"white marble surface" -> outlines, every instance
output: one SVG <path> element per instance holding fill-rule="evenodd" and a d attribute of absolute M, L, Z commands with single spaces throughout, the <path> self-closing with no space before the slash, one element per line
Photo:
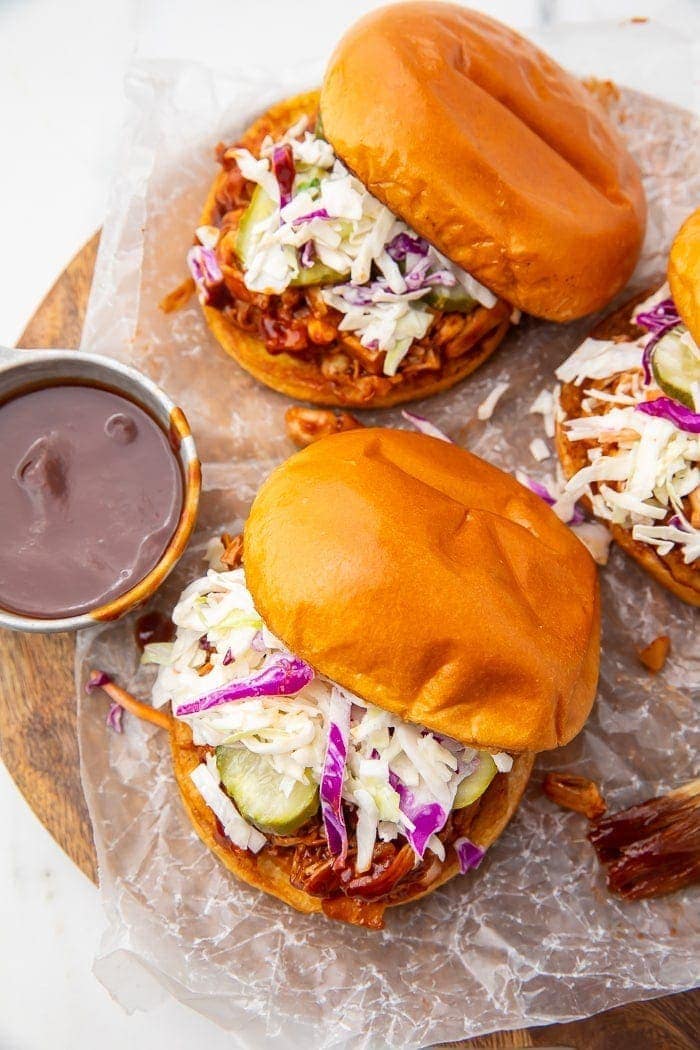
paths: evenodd
<path fill-rule="evenodd" d="M 131 53 L 194 57 L 219 63 L 227 60 L 227 40 L 254 65 L 298 61 L 327 53 L 344 26 L 375 3 L 340 0 L 254 0 L 169 0 L 142 0 L 138 3 L 95 0 L 0 0 L 0 228 L 4 240 L 0 258 L 0 342 L 10 346 L 63 266 L 101 223 L 110 175 L 119 161 L 117 146 L 123 70 Z M 179 1050 L 205 1040 L 208 1050 L 230 1046 L 230 1037 L 172 1000 L 148 1014 L 125 1015 L 92 977 L 90 964 L 104 923 L 96 890 L 60 851 L 30 811 L 0 765 L 0 819 L 3 829 L 0 869 L 0 1050 L 124 1050 Z M 548 38 L 558 56 L 586 72 L 615 75 L 619 50 L 585 52 L 586 23 L 651 14 L 664 23 L 666 32 L 697 33 L 697 2 L 623 0 L 482 0 L 481 8 L 518 26 L 555 25 Z M 697 105 L 699 63 L 658 71 L 664 95 L 680 104 Z M 555 26 L 560 18 L 581 23 L 575 55 L 561 40 Z M 635 83 L 635 62 L 624 56 L 627 83 Z M 655 62 L 649 49 L 636 65 Z"/>

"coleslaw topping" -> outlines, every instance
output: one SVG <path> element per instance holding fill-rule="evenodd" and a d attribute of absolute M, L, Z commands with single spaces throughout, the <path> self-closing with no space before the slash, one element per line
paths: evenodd
<path fill-rule="evenodd" d="M 687 565 L 700 558 L 700 416 L 662 391 L 655 380 L 650 363 L 650 350 L 670 333 L 700 357 L 700 352 L 680 319 L 665 285 L 635 309 L 630 320 L 648 329 L 646 334 L 633 341 L 585 340 L 556 371 L 558 381 L 584 387 L 580 416 L 565 419 L 560 406 L 558 417 L 570 441 L 587 443 L 587 463 L 568 480 L 565 491 L 573 500 L 587 495 L 597 518 L 632 531 L 633 538 L 655 547 L 662 556 L 678 547 Z"/>
<path fill-rule="evenodd" d="M 387 842 L 402 836 L 412 844 L 418 861 L 428 849 L 444 859 L 444 847 L 438 835 L 453 808 L 457 789 L 480 765 L 478 751 L 404 720 L 356 696 L 320 674 L 304 671 L 309 666 L 289 653 L 258 616 L 241 568 L 223 572 L 214 567 L 185 589 L 172 615 L 177 631 L 173 642 L 147 644 L 142 660 L 160 665 L 152 693 L 155 707 L 171 702 L 174 714 L 190 726 L 195 744 L 211 750 L 223 744 L 250 750 L 280 778 L 280 790 L 288 797 L 296 784 L 314 782 L 320 789 L 322 818 L 331 855 L 344 857 L 348 847 L 344 812 L 352 812 L 357 851 L 356 871 L 369 870 L 376 841 Z M 232 841 L 244 849 L 260 849 L 262 833 L 244 820 L 222 787 L 212 754 L 192 776 L 203 798 L 218 817 Z M 282 660 L 297 670 L 287 696 L 276 689 L 252 695 L 248 682 L 260 682 L 267 668 Z M 512 767 L 512 756 L 500 752 L 492 757 L 499 771 L 506 772 Z M 197 701 L 216 692 L 224 696 L 228 690 L 233 699 L 211 706 Z M 223 549 L 221 544 L 211 544 L 211 557 L 215 565 Z"/>
<path fill-rule="evenodd" d="M 321 294 L 326 303 L 343 314 L 339 329 L 354 333 L 365 347 L 386 352 L 383 373 L 393 376 L 414 340 L 424 337 L 434 317 L 425 299 L 437 288 L 458 289 L 468 298 L 490 308 L 498 301 L 494 294 L 393 215 L 337 158 L 331 144 L 307 131 L 308 121 L 303 117 L 278 141 L 268 136 L 262 143 L 259 160 L 243 147 L 231 151 L 244 178 L 256 184 L 267 199 L 263 214 L 250 231 L 250 246 L 243 276 L 246 287 L 255 293 L 282 294 L 304 269 L 319 261 L 326 269 L 326 279 Z"/>

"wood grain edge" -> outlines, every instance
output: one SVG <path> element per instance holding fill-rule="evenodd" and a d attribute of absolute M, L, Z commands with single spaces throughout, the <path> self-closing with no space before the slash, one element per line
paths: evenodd
<path fill-rule="evenodd" d="M 17 344 L 17 348 L 60 348 L 71 349 L 79 347 L 100 237 L 99 230 L 74 257 L 55 282 L 26 326 Z"/>
<path fill-rule="evenodd" d="M 645 1001 L 626 1004 L 581 1020 L 565 1023 L 508 1032 L 498 1032 L 468 1040 L 437 1044 L 435 1050 L 495 1050 L 499 1048 L 555 1048 L 559 1050 L 697 1050 L 700 1025 L 700 989 Z"/>
<path fill-rule="evenodd" d="M 0 635 L 0 756 L 29 806 L 65 852 L 93 882 L 97 882 L 97 864 L 90 822 L 80 780 L 73 670 L 75 640 L 72 634 L 32 635 L 2 631 Z M 79 344 L 99 241 L 97 232 L 74 258 L 49 291 L 16 344 L 21 348 L 77 348 Z"/>
<path fill-rule="evenodd" d="M 0 755 L 14 781 L 32 810 L 65 852 L 93 882 L 97 882 L 97 865 L 90 822 L 80 780 L 77 728 L 73 679 L 74 639 L 71 634 L 35 635 L 4 632 L 0 635 L 0 662 L 4 671 L 0 696 Z"/>

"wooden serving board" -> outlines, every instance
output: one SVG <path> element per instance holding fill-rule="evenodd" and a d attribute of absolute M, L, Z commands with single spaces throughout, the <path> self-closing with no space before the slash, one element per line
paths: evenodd
<path fill-rule="evenodd" d="M 0 755 L 30 807 L 66 853 L 93 882 L 97 882 L 97 865 L 90 823 L 80 781 L 73 672 L 74 636 L 70 634 L 32 635 L 0 631 Z M 466 1042 L 445 1044 L 451 1047 L 542 1047 L 589 1050 L 697 1050 L 700 1027 L 700 990 L 621 1007 L 582 1021 L 521 1031 L 497 1033 Z M 99 240 L 97 233 L 66 268 L 27 326 L 17 346 L 23 348 L 78 348 Z"/>

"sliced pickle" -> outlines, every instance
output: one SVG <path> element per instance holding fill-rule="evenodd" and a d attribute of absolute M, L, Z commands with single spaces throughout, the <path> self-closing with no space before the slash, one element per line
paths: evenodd
<path fill-rule="evenodd" d="M 471 313 L 478 304 L 460 285 L 452 288 L 448 288 L 436 285 L 423 301 L 434 308 L 444 312 L 457 312 L 466 314 Z"/>
<path fill-rule="evenodd" d="M 655 381 L 665 394 L 692 410 L 694 406 L 692 390 L 694 384 L 700 383 L 700 359 L 681 338 L 681 331 L 677 328 L 664 335 L 653 349 L 651 364 Z"/>
<path fill-rule="evenodd" d="M 343 276 L 318 260 L 309 268 L 300 267 L 298 275 L 290 281 L 290 286 L 302 287 L 312 285 L 337 283 L 344 280 Z"/>
<path fill-rule="evenodd" d="M 313 194 L 316 189 L 320 189 L 320 184 L 322 180 L 328 177 L 330 171 L 317 165 L 313 165 L 296 172 L 295 193 L 306 191 Z"/>
<path fill-rule="evenodd" d="M 319 284 L 337 283 L 345 279 L 342 275 L 318 260 L 309 268 L 301 267 L 297 276 L 290 282 L 291 286 L 301 287 Z M 318 166 L 312 166 L 298 173 L 295 192 L 299 192 L 305 189 L 313 194 L 313 190 L 319 187 L 322 180 L 329 176 L 328 170 Z M 347 235 L 351 230 L 351 223 L 339 223 L 341 235 Z"/>
<path fill-rule="evenodd" d="M 265 192 L 261 186 L 256 186 L 247 209 L 241 218 L 236 236 L 235 245 L 236 253 L 244 270 L 249 268 L 251 262 L 252 234 L 255 227 L 270 216 L 275 209 L 275 203 Z"/>
<path fill-rule="evenodd" d="M 482 751 L 479 755 L 480 763 L 476 770 L 462 781 L 458 787 L 453 808 L 458 809 L 466 807 L 478 799 L 486 790 L 498 771 L 494 761 L 490 754 Z"/>
<path fill-rule="evenodd" d="M 319 801 L 318 788 L 310 782 L 306 784 L 296 783 L 287 797 L 281 790 L 282 776 L 276 772 L 265 756 L 257 755 L 244 746 L 219 745 L 216 749 L 216 764 L 224 787 L 236 805 L 243 818 L 256 826 L 263 833 L 285 835 L 293 833 L 311 818 L 318 809 Z"/>
<path fill-rule="evenodd" d="M 235 245 L 236 254 L 244 270 L 249 269 L 252 259 L 253 230 L 261 222 L 268 218 L 277 206 L 260 186 L 256 186 L 249 205 L 241 218 L 236 236 Z M 298 275 L 290 281 L 291 286 L 305 286 L 334 283 L 344 280 L 343 276 L 317 260 L 310 268 L 300 267 Z"/>

